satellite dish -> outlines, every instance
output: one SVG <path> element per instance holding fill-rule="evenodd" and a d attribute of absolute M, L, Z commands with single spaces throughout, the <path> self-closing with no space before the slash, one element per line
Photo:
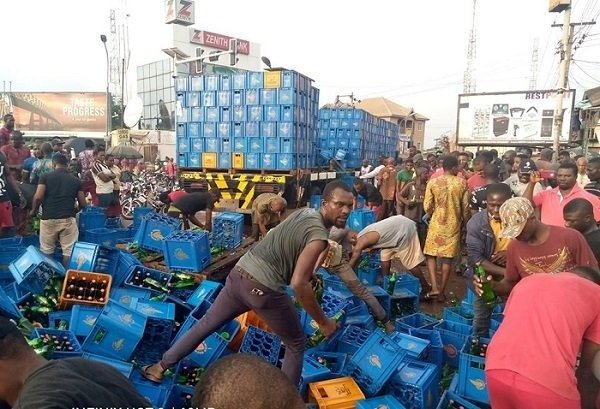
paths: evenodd
<path fill-rule="evenodd" d="M 130 100 L 125 109 L 123 116 L 124 120 L 124 124 L 129 128 L 134 128 L 137 124 L 141 118 L 143 110 L 143 102 L 139 96 L 135 96 Z"/>

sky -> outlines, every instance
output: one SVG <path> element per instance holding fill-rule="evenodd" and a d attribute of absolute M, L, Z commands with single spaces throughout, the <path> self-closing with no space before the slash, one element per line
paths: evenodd
<path fill-rule="evenodd" d="M 458 93 L 462 92 L 462 82 L 472 18 L 472 0 L 395 0 L 366 2 L 359 0 L 223 0 L 212 2 L 196 0 L 196 27 L 261 44 L 262 54 L 269 57 L 273 65 L 293 69 L 315 79 L 315 86 L 321 90 L 320 105 L 334 101 L 336 96 L 354 93 L 358 99 L 383 96 L 431 118 L 426 127 L 426 148 L 443 133 L 455 130 Z M 2 0 L 3 31 L 10 46 L 0 66 L 0 80 L 15 91 L 104 91 L 106 86 L 106 54 L 99 34 L 109 34 L 109 10 L 120 7 L 127 12 L 131 54 L 129 79 L 135 85 L 135 66 L 165 58 L 161 50 L 168 28 L 164 21 L 164 0 Z M 555 52 L 561 33 L 561 28 L 551 28 L 552 23 L 562 23 L 562 14 L 548 13 L 548 0 L 478 0 L 476 26 L 477 39 L 476 70 L 477 92 L 516 91 L 528 89 L 534 38 L 539 40 L 537 89 L 552 89 L 557 82 L 559 57 Z M 580 101 L 584 90 L 600 85 L 600 24 L 575 28 L 576 41 L 587 35 L 575 52 L 568 85 L 577 89 L 576 101 Z M 572 22 L 596 20 L 600 14 L 600 2 L 593 0 L 573 0 Z"/>

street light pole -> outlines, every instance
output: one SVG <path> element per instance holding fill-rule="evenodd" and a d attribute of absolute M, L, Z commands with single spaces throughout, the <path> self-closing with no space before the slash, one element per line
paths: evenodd
<path fill-rule="evenodd" d="M 106 54 L 106 119 L 106 131 L 105 140 L 107 147 L 110 143 L 110 131 L 112 118 L 110 101 L 110 97 L 109 88 L 110 80 L 109 76 L 110 70 L 109 55 L 106 42 L 107 42 L 107 36 L 101 33 L 100 38 L 104 46 Z"/>

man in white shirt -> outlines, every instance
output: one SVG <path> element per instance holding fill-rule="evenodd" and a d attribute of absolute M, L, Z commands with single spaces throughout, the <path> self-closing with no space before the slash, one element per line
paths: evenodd
<path fill-rule="evenodd" d="M 580 187 L 584 188 L 590 181 L 586 171 L 588 162 L 586 157 L 582 156 L 582 157 L 578 158 L 576 162 L 577 168 L 578 168 L 577 183 L 578 183 Z"/>
<path fill-rule="evenodd" d="M 517 174 L 513 175 L 506 179 L 503 183 L 508 184 L 512 191 L 515 196 L 520 197 L 522 196 L 530 180 L 532 172 L 537 171 L 537 168 L 533 160 L 529 159 L 522 159 L 518 169 Z M 534 194 L 536 194 L 544 189 L 538 181 L 534 188 Z"/>
<path fill-rule="evenodd" d="M 361 179 L 373 180 L 385 167 L 385 162 L 387 158 L 382 158 L 380 161 L 380 165 L 376 167 L 372 170 L 366 174 L 362 174 L 362 168 L 360 178 Z M 373 183 L 376 188 L 377 188 L 379 184 L 376 178 Z M 364 161 L 363 164 L 364 166 Z"/>
<path fill-rule="evenodd" d="M 98 207 L 107 208 L 114 202 L 114 193 L 113 195 L 114 184 L 113 180 L 116 179 L 116 175 L 112 172 L 104 162 L 105 160 L 105 150 L 96 148 L 95 153 L 95 161 L 91 170 L 94 181 L 96 185 L 96 191 L 98 199 Z"/>

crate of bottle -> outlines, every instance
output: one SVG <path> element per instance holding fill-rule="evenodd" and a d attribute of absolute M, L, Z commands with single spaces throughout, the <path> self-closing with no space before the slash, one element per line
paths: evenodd
<path fill-rule="evenodd" d="M 421 290 L 419 279 L 409 273 L 396 273 L 396 282 L 394 288 L 394 292 L 404 289 L 409 291 L 413 294 L 419 295 Z M 383 288 L 389 288 L 389 283 L 390 275 L 386 275 L 384 278 Z"/>
<path fill-rule="evenodd" d="M 443 320 L 433 328 L 439 331 L 444 347 L 444 362 L 449 365 L 456 368 L 459 364 L 459 353 L 473 330 L 471 326 Z"/>
<path fill-rule="evenodd" d="M 213 219 L 213 245 L 222 247 L 228 250 L 232 250 L 238 247 L 243 242 L 243 236 L 244 218 L 243 214 L 231 212 L 223 212 Z"/>
<path fill-rule="evenodd" d="M 420 338 L 405 333 L 397 332 L 392 333 L 388 336 L 399 346 L 405 351 L 408 357 L 416 359 L 419 359 L 426 355 L 428 351 L 430 346 L 430 342 L 428 340 Z"/>
<path fill-rule="evenodd" d="M 163 354 L 169 347 L 172 335 L 173 335 L 174 321 L 169 319 L 155 318 L 151 315 L 146 314 L 148 318 L 143 335 L 133 354 L 133 360 L 140 365 L 147 365 L 155 363 L 161 359 Z M 152 314 L 156 314 L 155 310 Z"/>
<path fill-rule="evenodd" d="M 102 308 L 82 305 L 74 305 L 70 312 L 70 321 L 69 328 L 79 339 L 85 339 L 90 333 L 98 317 L 102 313 Z"/>
<path fill-rule="evenodd" d="M 348 354 L 340 352 L 320 351 L 312 351 L 306 354 L 309 356 L 315 361 L 321 365 L 327 367 L 333 376 L 342 376 L 342 371 L 345 366 L 348 359 Z"/>
<path fill-rule="evenodd" d="M 393 319 L 401 317 L 414 314 L 418 312 L 418 308 L 419 298 L 417 294 L 415 294 L 408 290 L 402 288 L 394 291 L 394 293 L 391 297 L 390 304 L 390 318 Z"/>
<path fill-rule="evenodd" d="M 381 268 L 377 266 L 370 265 L 366 267 L 358 269 L 357 275 L 362 284 L 368 286 L 374 286 L 377 282 L 378 277 L 381 273 Z"/>
<path fill-rule="evenodd" d="M 480 407 L 475 405 L 469 401 L 450 391 L 445 391 L 441 398 L 439 403 L 436 409 L 480 409 Z"/>
<path fill-rule="evenodd" d="M 67 311 L 55 310 L 57 311 L 52 311 L 48 313 L 48 324 L 47 328 L 53 329 L 68 330 L 73 330 L 70 327 L 71 315 L 71 311 Z"/>
<path fill-rule="evenodd" d="M 171 278 L 171 274 L 141 266 L 136 265 L 131 267 L 124 283 L 126 287 L 146 289 L 156 294 L 162 293 L 166 294 L 169 293 L 169 285 Z"/>
<path fill-rule="evenodd" d="M 329 380 L 316 382 L 309 384 L 309 403 L 316 403 L 319 408 L 324 409 L 338 409 L 355 408 L 357 402 L 365 399 L 365 395 L 352 377 L 344 377 Z"/>
<path fill-rule="evenodd" d="M 60 308 L 65 309 L 74 304 L 78 304 L 103 307 L 109 298 L 112 282 L 112 278 L 109 274 L 104 274 L 72 270 L 68 270 L 64 281 L 60 297 Z"/>
<path fill-rule="evenodd" d="M 485 359 L 487 350 L 490 340 L 486 338 L 470 337 L 464 345 L 460 352 L 459 371 L 459 378 L 457 390 L 458 394 L 465 397 L 485 404 L 489 404 L 488 386 L 486 381 L 485 372 Z"/>
<path fill-rule="evenodd" d="M 391 409 L 407 409 L 398 400 L 391 395 L 386 395 L 377 397 L 361 401 L 358 401 L 356 405 L 356 409 L 384 409 L 382 408 Z"/>
<path fill-rule="evenodd" d="M 429 341 L 430 345 L 421 358 L 423 361 L 428 362 L 440 367 L 443 365 L 444 357 L 444 345 L 442 341 L 440 332 L 435 329 L 410 329 L 410 335 Z"/>
<path fill-rule="evenodd" d="M 86 232 L 87 230 L 99 228 L 104 227 L 106 222 L 106 217 L 104 212 L 104 208 L 88 206 L 79 214 L 79 232 Z"/>
<path fill-rule="evenodd" d="M 444 308 L 443 313 L 443 318 L 444 320 L 466 325 L 473 325 L 473 315 L 472 311 L 470 311 L 460 306 L 455 307 L 448 307 Z"/>
<path fill-rule="evenodd" d="M 117 233 L 115 229 L 111 229 L 103 227 L 92 229 L 86 230 L 84 237 L 87 242 L 94 243 L 108 247 L 115 247 L 117 238 L 116 235 Z"/>
<path fill-rule="evenodd" d="M 137 242 L 140 247 L 155 251 L 163 251 L 163 240 L 172 232 L 181 229 L 181 221 L 175 218 L 154 213 L 148 213 L 142 220 L 141 224 L 135 237 L 135 242 Z"/>
<path fill-rule="evenodd" d="M 416 313 L 411 315 L 406 316 L 396 319 L 396 330 L 402 332 L 409 333 L 411 329 L 432 329 L 439 321 L 433 317 L 420 313 Z"/>
<path fill-rule="evenodd" d="M 199 232 L 185 231 L 174 231 L 165 237 L 164 244 L 165 263 L 170 270 L 179 270 L 199 272 L 211 263 L 210 245 L 207 233 L 203 231 Z"/>
<path fill-rule="evenodd" d="M 249 326 L 246 332 L 246 334 L 242 342 L 239 352 L 257 356 L 274 365 L 276 365 L 279 359 L 279 355 L 281 348 L 281 340 L 277 335 L 267 332 L 253 326 Z"/>
<path fill-rule="evenodd" d="M 376 221 L 376 216 L 374 211 L 369 209 L 355 209 L 357 210 L 352 210 L 348 217 L 346 225 L 347 228 L 359 232 L 369 225 Z"/>
<path fill-rule="evenodd" d="M 121 286 L 127 277 L 128 274 L 133 266 L 141 266 L 142 264 L 139 259 L 134 256 L 130 253 L 126 251 L 119 251 L 115 267 L 113 278 L 113 285 L 115 288 Z"/>
<path fill-rule="evenodd" d="M 363 344 L 352 356 L 344 369 L 344 374 L 352 376 L 368 396 L 373 396 L 379 392 L 383 387 L 403 360 L 407 354 L 403 348 L 391 338 L 379 331 L 370 334 Z"/>
<path fill-rule="evenodd" d="M 402 403 L 408 409 L 435 409 L 439 400 L 439 368 L 432 364 L 413 360 L 406 360 L 399 365 L 385 388 L 385 392 L 392 395 Z"/>
<path fill-rule="evenodd" d="M 361 328 L 357 326 L 351 325 L 347 325 L 343 330 L 338 340 L 337 345 L 337 352 L 343 352 L 349 354 L 354 354 L 366 341 L 369 337 L 372 331 L 367 329 Z"/>
<path fill-rule="evenodd" d="M 134 298 L 142 300 L 148 300 L 152 297 L 153 293 L 148 290 L 143 289 L 125 288 L 116 288 L 113 286 L 110 296 L 110 299 L 126 306 L 129 306 Z"/>
<path fill-rule="evenodd" d="M 38 249 L 30 245 L 25 250 L 21 255 L 9 264 L 9 269 L 19 289 L 24 291 L 36 293 L 43 293 L 45 287 L 54 276 L 64 276 L 65 272 L 65 268 L 57 261 L 45 255 Z"/>
<path fill-rule="evenodd" d="M 342 296 L 351 295 L 351 293 L 346 285 L 339 277 L 335 275 L 330 275 L 332 276 L 325 277 L 323 280 L 324 287 L 326 291 L 330 291 L 338 293 L 342 295 Z"/>
<path fill-rule="evenodd" d="M 324 380 L 331 378 L 332 374 L 328 367 L 319 362 L 310 356 L 305 355 L 304 357 L 302 371 L 300 381 L 298 388 L 303 399 L 307 399 L 308 387 L 309 383 Z"/>
<path fill-rule="evenodd" d="M 209 280 L 204 280 L 195 290 L 190 296 L 187 300 L 187 304 L 193 307 L 197 307 L 203 301 L 207 301 L 212 303 L 216 298 L 221 289 L 222 289 L 223 285 L 218 282 Z"/>
<path fill-rule="evenodd" d="M 129 360 L 135 349 L 142 338 L 147 321 L 147 317 L 143 314 L 115 302 L 109 300 L 94 324 L 92 330 L 83 343 L 82 347 L 85 352 L 117 359 L 125 361 Z"/>
<path fill-rule="evenodd" d="M 169 386 L 163 384 L 159 384 L 147 382 L 143 380 L 132 380 L 131 383 L 139 394 L 146 399 L 146 401 L 150 402 L 150 407 L 154 408 L 158 408 L 162 407 L 165 399 L 167 395 Z"/>
<path fill-rule="evenodd" d="M 74 333 L 68 330 L 58 330 L 43 328 L 37 328 L 31 333 L 33 339 L 38 338 L 41 342 L 40 346 L 35 345 L 35 349 L 47 347 L 51 350 L 50 359 L 58 359 L 75 357 L 80 356 L 82 352 L 81 347 Z"/>
<path fill-rule="evenodd" d="M 194 387 L 199 380 L 206 368 L 197 364 L 189 359 L 182 359 L 176 366 L 173 379 L 175 384 L 185 387 Z"/>
<path fill-rule="evenodd" d="M 98 362 L 111 366 L 118 371 L 124 376 L 128 378 L 132 375 L 133 371 L 133 364 L 119 360 L 97 355 L 84 352 L 81 357 L 87 360 Z"/>

